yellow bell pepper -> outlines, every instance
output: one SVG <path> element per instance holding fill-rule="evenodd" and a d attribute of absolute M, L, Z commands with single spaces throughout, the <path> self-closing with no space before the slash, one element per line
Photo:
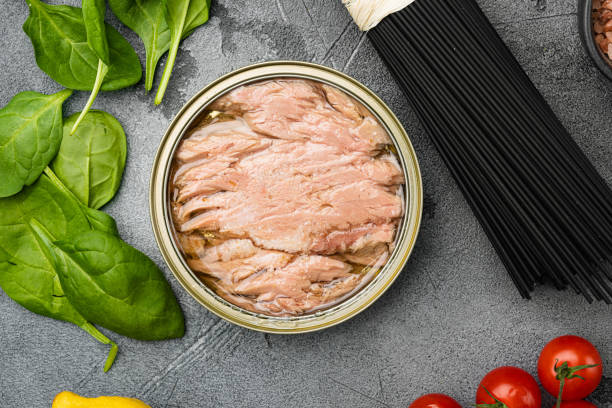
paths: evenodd
<path fill-rule="evenodd" d="M 94 398 L 87 398 L 68 391 L 62 391 L 53 399 L 52 408 L 151 408 L 150 406 L 139 400 L 131 398 L 115 396 L 102 396 Z"/>

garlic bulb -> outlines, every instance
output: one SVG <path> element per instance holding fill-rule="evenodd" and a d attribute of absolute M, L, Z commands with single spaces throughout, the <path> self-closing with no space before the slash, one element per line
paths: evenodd
<path fill-rule="evenodd" d="M 353 19 L 361 31 L 367 31 L 375 26 L 385 17 L 404 8 L 413 2 L 415 0 L 342 0 L 343 3 L 347 8 Z"/>

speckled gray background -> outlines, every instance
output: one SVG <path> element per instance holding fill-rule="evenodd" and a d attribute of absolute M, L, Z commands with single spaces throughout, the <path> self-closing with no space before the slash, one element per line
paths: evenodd
<path fill-rule="evenodd" d="M 153 258 L 170 279 L 187 318 L 187 333 L 182 340 L 146 343 L 111 334 L 121 349 L 113 369 L 104 375 L 102 368 L 107 350 L 75 326 L 34 315 L 16 304 L 0 291 L 0 407 L 49 407 L 54 394 L 65 389 L 88 395 L 117 394 L 142 398 L 153 407 L 405 407 L 423 392 L 444 392 L 453 396 L 464 406 L 471 406 L 479 380 L 489 369 L 506 364 L 517 365 L 535 374 L 536 357 L 544 343 L 557 335 L 575 333 L 589 338 L 601 351 L 605 366 L 603 383 L 592 399 L 600 407 L 612 407 L 612 307 L 601 304 L 588 305 L 580 296 L 539 287 L 532 302 L 522 300 L 413 113 L 367 39 L 352 24 L 339 0 L 214 0 L 211 21 L 183 42 L 164 103 L 160 108 L 153 105 L 153 95 L 146 95 L 142 83 L 129 89 L 99 95 L 95 106 L 116 115 L 128 135 L 128 162 L 119 195 L 104 209 L 116 218 L 123 238 Z M 398 115 L 411 136 L 420 159 L 425 189 L 425 210 L 421 234 L 413 256 L 395 284 L 374 306 L 345 324 L 318 333 L 293 336 L 265 335 L 230 325 L 205 310 L 181 289 L 165 266 L 154 240 L 148 214 L 148 181 L 155 151 L 167 125 L 185 101 L 208 83 L 223 74 L 248 64 L 275 59 L 307 60 L 331 66 L 355 77 L 380 95 Z M 478 0 L 482 7 L 549 103 L 603 175 L 612 184 L 612 85 L 598 73 L 582 51 L 577 32 L 576 0 Z M 2 15 L 0 23 L 0 105 L 4 106 L 15 93 L 26 90 L 53 93 L 61 88 L 37 68 L 30 43 L 20 28 L 28 13 L 24 0 L 0 0 Z M 144 60 L 144 49 L 137 37 L 110 15 L 107 19 L 125 35 Z M 80 109 L 88 95 L 79 91 L 65 105 L 66 114 Z"/>

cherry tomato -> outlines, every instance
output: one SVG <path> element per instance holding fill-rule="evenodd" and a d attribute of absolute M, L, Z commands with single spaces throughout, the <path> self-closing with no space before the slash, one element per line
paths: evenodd
<path fill-rule="evenodd" d="M 563 408 L 597 408 L 597 406 L 589 402 L 582 400 L 578 400 L 576 401 L 566 401 L 561 403 L 560 407 Z"/>
<path fill-rule="evenodd" d="M 593 392 L 600 382 L 602 375 L 602 359 L 596 348 L 587 340 L 577 336 L 567 335 L 553 339 L 543 348 L 538 361 L 538 374 L 541 384 L 551 395 L 559 397 L 561 379 L 564 383 L 560 399 L 566 401 L 581 400 Z"/>
<path fill-rule="evenodd" d="M 442 394 L 428 394 L 420 397 L 413 402 L 408 408 L 461 408 L 461 406 L 452 398 L 446 395 Z"/>
<path fill-rule="evenodd" d="M 541 394 L 538 385 L 532 376 L 527 372 L 517 367 L 506 366 L 495 369 L 488 373 L 482 380 L 478 388 L 476 396 L 476 403 L 478 407 L 500 407 L 504 406 L 508 408 L 541 408 Z"/>

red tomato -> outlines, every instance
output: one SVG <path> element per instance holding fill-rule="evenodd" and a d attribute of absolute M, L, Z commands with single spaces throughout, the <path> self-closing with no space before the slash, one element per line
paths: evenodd
<path fill-rule="evenodd" d="M 416 399 L 408 408 L 461 408 L 461 406 L 452 398 L 446 395 L 442 394 L 427 394 Z"/>
<path fill-rule="evenodd" d="M 576 401 L 568 401 L 562 402 L 560 407 L 563 408 L 597 408 L 597 406 L 589 402 L 582 400 L 578 400 Z"/>
<path fill-rule="evenodd" d="M 501 401 L 507 408 L 541 408 L 541 394 L 538 385 L 532 376 L 527 372 L 517 367 L 505 366 L 494 369 L 488 373 L 482 380 L 478 388 L 476 396 L 476 404 L 480 407 L 484 407 L 490 404 L 491 407 L 498 406 Z"/>
<path fill-rule="evenodd" d="M 551 341 L 543 348 L 538 361 L 538 376 L 543 387 L 552 395 L 558 397 L 561 379 L 565 378 L 561 399 L 565 401 L 580 400 L 589 395 L 598 385 L 602 376 L 602 359 L 596 348 L 588 341 L 578 336 L 569 335 L 556 338 Z"/>

